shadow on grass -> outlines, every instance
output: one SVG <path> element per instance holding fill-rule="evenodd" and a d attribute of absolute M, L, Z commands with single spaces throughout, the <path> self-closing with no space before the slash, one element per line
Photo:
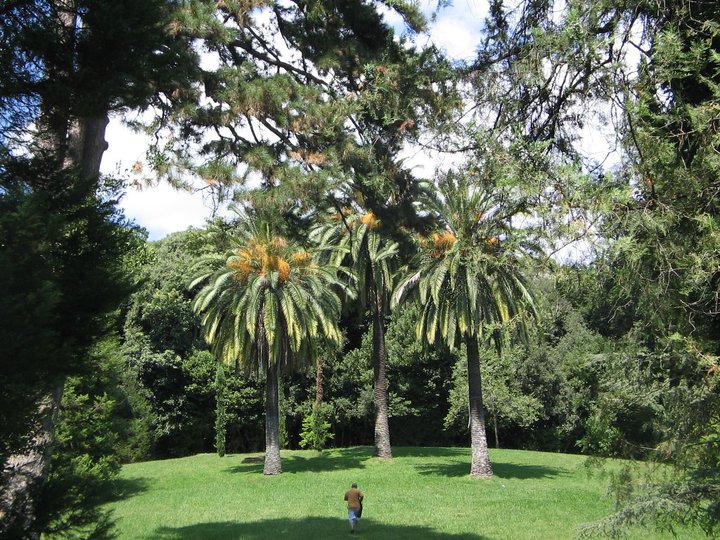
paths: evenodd
<path fill-rule="evenodd" d="M 150 484 L 149 480 L 145 478 L 116 478 L 109 483 L 105 497 L 103 497 L 103 502 L 109 503 L 127 499 L 149 490 Z"/>
<path fill-rule="evenodd" d="M 149 540 L 269 540 L 278 538 L 287 539 L 316 539 L 320 540 L 350 537 L 347 520 L 322 517 L 309 517 L 304 519 L 274 519 L 248 523 L 228 522 L 205 523 L 181 527 L 161 527 L 145 539 Z M 415 526 L 387 525 L 371 520 L 362 519 L 358 533 L 352 537 L 394 540 L 415 540 L 419 539 L 438 540 L 490 540 L 489 538 L 475 534 L 453 534 L 437 532 L 427 527 Z"/>
<path fill-rule="evenodd" d="M 561 469 L 542 466 L 492 462 L 494 476 L 501 478 L 528 479 L 533 478 L 535 479 L 556 477 L 566 473 Z M 431 463 L 424 465 L 418 465 L 414 468 L 422 475 L 434 475 L 450 477 L 458 477 L 469 476 L 470 472 L 470 460 L 466 461 L 449 463 Z"/>
<path fill-rule="evenodd" d="M 492 466 L 495 475 L 501 478 L 505 478 L 528 479 L 533 478 L 537 479 L 542 478 L 552 478 L 566 475 L 568 472 L 563 469 L 552 467 L 511 463 L 493 462 Z"/>
<path fill-rule="evenodd" d="M 331 452 L 307 456 L 293 455 L 282 456 L 282 462 L 283 474 L 288 473 L 318 472 L 351 469 L 365 468 L 364 461 L 372 458 L 372 450 L 365 447 L 353 447 L 355 448 L 336 449 Z M 242 463 L 226 470 L 232 473 L 262 473 L 263 463 Z"/>
<path fill-rule="evenodd" d="M 463 457 L 470 458 L 470 452 L 469 448 L 461 447 L 393 447 L 393 457 L 435 457 L 440 458 Z"/>

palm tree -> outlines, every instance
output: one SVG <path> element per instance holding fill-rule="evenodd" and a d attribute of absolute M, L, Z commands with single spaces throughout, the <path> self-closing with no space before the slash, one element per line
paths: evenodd
<path fill-rule="evenodd" d="M 342 258 L 344 252 L 349 253 L 349 260 L 361 307 L 369 309 L 373 322 L 373 363 L 374 367 L 373 392 L 375 410 L 374 455 L 383 459 L 392 459 L 392 454 L 388 416 L 389 412 L 386 372 L 385 329 L 385 319 L 389 310 L 389 302 L 393 284 L 396 257 L 398 253 L 398 243 L 390 240 L 381 234 L 381 222 L 372 212 L 356 213 L 346 210 L 333 215 L 330 220 L 334 223 L 319 228 L 315 233 L 321 245 L 333 245 L 348 248 L 344 251 L 337 251 Z"/>
<path fill-rule="evenodd" d="M 486 438 L 479 349 L 480 340 L 492 338 L 499 347 L 510 323 L 524 335 L 528 315 L 535 315 L 535 302 L 520 271 L 522 258 L 534 247 L 513 237 L 510 220 L 520 207 L 509 208 L 505 192 L 479 188 L 471 185 L 466 178 L 450 174 L 440 182 L 434 208 L 442 228 L 421 242 L 419 268 L 400 282 L 393 296 L 393 305 L 401 301 L 408 291 L 415 290 L 422 308 L 416 328 L 418 339 L 433 345 L 439 338 L 452 350 L 462 343 L 466 345 L 467 359 L 469 409 L 472 457 L 470 473 L 472 477 L 492 477 Z"/>
<path fill-rule="evenodd" d="M 332 343 L 340 344 L 341 335 L 337 324 L 341 313 L 341 301 L 333 289 L 339 284 L 332 266 L 316 262 L 310 252 L 292 245 L 280 236 L 274 235 L 268 225 L 256 226 L 249 223 L 234 250 L 226 256 L 219 257 L 220 267 L 216 264 L 197 278 L 190 287 L 205 283 L 195 299 L 194 308 L 200 315 L 206 339 L 222 362 L 245 368 L 245 372 L 266 375 L 266 445 L 264 473 L 270 475 L 281 474 L 278 385 L 279 374 L 290 372 L 313 361 L 315 344 L 321 336 Z"/>

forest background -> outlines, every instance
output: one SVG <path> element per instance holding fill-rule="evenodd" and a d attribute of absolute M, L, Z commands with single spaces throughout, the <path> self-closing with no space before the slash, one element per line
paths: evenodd
<path fill-rule="evenodd" d="M 100 507 L 108 484 L 122 463 L 212 451 L 247 452 L 263 448 L 263 382 L 218 364 L 205 341 L 189 283 L 206 256 L 225 252 L 244 221 L 218 217 L 205 228 L 173 234 L 157 242 L 146 242 L 146 232 L 126 221 L 116 206 L 125 179 L 98 175 L 109 112 L 150 109 L 155 142 L 148 161 L 153 176 L 180 187 L 199 179 L 218 201 L 233 200 L 244 215 L 270 222 L 297 241 L 310 243 L 310 230 L 346 208 L 378 217 L 388 238 L 398 243 L 399 267 L 412 264 L 422 242 L 442 225 L 420 207 L 427 181 L 463 177 L 471 188 L 500 196 L 496 208 L 510 210 L 486 245 L 513 245 L 533 256 L 524 271 L 536 294 L 539 317 L 526 339 L 498 349 L 489 341 L 480 349 L 489 441 L 497 446 L 655 460 L 673 464 L 675 473 L 661 483 L 618 481 L 619 523 L 645 518 L 696 523 L 712 534 L 718 518 L 718 305 L 720 276 L 718 218 L 718 112 L 720 104 L 720 9 L 713 1 L 490 2 L 476 58 L 456 63 L 420 39 L 427 21 L 414 4 L 403 2 L 128 2 L 113 7 L 93 1 L 2 2 L 2 152 L 0 199 L 2 382 L 3 533 L 20 537 L 45 534 L 103 535 L 111 528 Z M 341 316 L 342 346 L 322 350 L 322 361 L 282 379 L 280 395 L 282 446 L 295 449 L 304 441 L 342 446 L 368 444 L 374 435 L 372 314 L 348 301 Z M 469 435 L 465 348 L 425 347 L 413 331 L 421 312 L 413 305 L 385 314 L 389 425 L 393 445 L 465 445 Z M 592 114 L 614 126 L 619 162 L 610 169 L 584 155 L 575 143 Z M 418 148 L 430 155 L 454 156 L 449 167 L 424 180 L 405 167 L 402 153 Z M 572 263 L 550 255 L 577 241 L 592 255 Z M 404 18 L 407 37 L 397 36 L 384 21 L 380 7 Z M 304 423 L 317 403 L 323 403 L 327 427 Z M 219 65 L 205 70 L 199 50 L 217 55 Z"/>

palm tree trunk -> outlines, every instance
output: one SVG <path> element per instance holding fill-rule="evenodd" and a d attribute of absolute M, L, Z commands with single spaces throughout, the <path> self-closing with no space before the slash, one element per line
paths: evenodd
<path fill-rule="evenodd" d="M 282 468 L 280 454 L 279 404 L 278 366 L 276 362 L 272 361 L 268 361 L 267 365 L 265 409 L 266 419 L 266 447 L 264 465 L 264 474 L 269 475 L 276 475 L 282 473 Z"/>
<path fill-rule="evenodd" d="M 472 336 L 466 336 L 468 375 L 469 415 L 470 420 L 471 448 L 472 454 L 470 475 L 474 478 L 490 478 L 494 474 L 490 463 L 486 436 L 485 415 L 482 397 L 482 385 L 480 367 L 480 358 L 477 338 Z"/>
<path fill-rule="evenodd" d="M 389 412 L 386 373 L 386 361 L 385 340 L 384 336 L 382 300 L 376 296 L 373 314 L 373 348 L 374 370 L 374 394 L 375 416 L 375 443 L 374 456 L 384 459 L 392 459 L 389 423 L 388 418 Z"/>

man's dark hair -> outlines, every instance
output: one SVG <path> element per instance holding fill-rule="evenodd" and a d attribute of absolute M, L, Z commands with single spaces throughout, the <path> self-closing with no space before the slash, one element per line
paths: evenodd
<path fill-rule="evenodd" d="M 357 488 L 357 483 L 353 482 L 351 486 L 353 488 Z"/>

